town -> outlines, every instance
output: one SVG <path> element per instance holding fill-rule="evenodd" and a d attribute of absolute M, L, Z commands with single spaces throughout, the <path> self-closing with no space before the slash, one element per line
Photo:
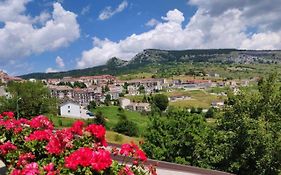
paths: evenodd
<path fill-rule="evenodd" d="M 135 100 L 134 97 L 141 97 L 152 96 L 155 94 L 163 93 L 168 94 L 168 98 L 171 103 L 181 101 L 193 101 L 192 97 L 179 92 L 183 92 L 202 91 L 210 95 L 218 97 L 219 100 L 214 100 L 209 103 L 209 107 L 218 108 L 223 107 L 226 92 L 215 93 L 213 92 L 208 92 L 209 89 L 216 88 L 222 89 L 227 88 L 236 94 L 239 90 L 239 87 L 246 87 L 257 82 L 258 78 L 238 80 L 225 80 L 221 78 L 219 74 L 213 73 L 208 74 L 204 77 L 189 77 L 183 76 L 182 79 L 149 78 L 126 80 L 119 80 L 117 77 L 110 75 L 84 76 L 80 77 L 64 77 L 60 79 L 48 79 L 38 80 L 34 79 L 24 80 L 17 77 L 13 77 L 1 72 L 0 77 L 2 84 L 0 88 L 0 96 L 5 96 L 9 97 L 9 94 L 5 90 L 5 84 L 11 81 L 42 81 L 49 90 L 51 95 L 60 101 L 59 106 L 60 115 L 65 117 L 82 118 L 93 117 L 93 114 L 89 111 L 87 107 L 91 102 L 95 102 L 96 105 L 117 105 L 126 110 L 141 112 L 148 112 L 151 110 L 150 103 L 146 100 Z M 204 109 L 205 113 L 208 109 Z"/>

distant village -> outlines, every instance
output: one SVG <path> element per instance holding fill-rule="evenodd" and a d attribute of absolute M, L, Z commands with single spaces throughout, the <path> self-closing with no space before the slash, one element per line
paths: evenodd
<path fill-rule="evenodd" d="M 149 96 L 156 93 L 167 92 L 172 92 L 177 89 L 188 91 L 193 90 L 202 90 L 215 87 L 228 87 L 232 89 L 235 94 L 239 91 L 238 86 L 249 86 L 250 81 L 258 81 L 255 79 L 248 80 L 248 79 L 236 81 L 237 80 L 217 81 L 209 79 L 191 79 L 187 80 L 175 79 L 153 78 L 148 78 L 128 80 L 120 80 L 116 77 L 111 75 L 100 75 L 98 76 L 66 77 L 59 79 L 49 79 L 41 80 L 47 87 L 49 89 L 52 96 L 60 100 L 60 115 L 71 117 L 90 117 L 93 115 L 87 110 L 87 106 L 93 101 L 98 105 L 107 103 L 119 105 L 123 109 L 141 112 L 149 112 L 151 109 L 150 104 L 146 102 L 135 101 L 131 101 L 127 96 L 145 95 Z M 27 81 L 17 77 L 10 76 L 3 72 L 0 72 L 0 79 L 2 84 L 0 87 L 0 96 L 10 96 L 5 90 L 5 84 L 10 81 Z M 169 96 L 169 101 L 173 102 L 181 100 L 187 100 L 191 97 L 179 95 Z M 224 105 L 224 101 L 213 101 L 210 105 L 210 107 L 219 108 Z M 219 74 L 210 74 L 209 76 L 218 78 Z M 37 81 L 33 78 L 28 81 Z M 217 94 L 222 95 L 226 96 L 226 94 Z"/>

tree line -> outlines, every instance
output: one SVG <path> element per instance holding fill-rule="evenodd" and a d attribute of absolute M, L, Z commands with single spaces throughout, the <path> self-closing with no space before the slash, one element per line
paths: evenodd
<path fill-rule="evenodd" d="M 161 115 L 157 114 L 150 117 L 150 123 L 148 127 L 143 146 L 142 146 L 150 158 L 213 169 L 225 171 L 237 174 L 245 174 L 249 175 L 264 174 L 280 174 L 281 168 L 281 87 L 276 74 L 273 74 L 266 78 L 263 78 L 259 81 L 257 90 L 241 90 L 239 94 L 235 95 L 230 93 L 225 107 L 220 112 L 216 112 L 217 121 L 214 123 L 208 123 L 202 114 L 192 113 L 185 109 L 172 109 Z"/>

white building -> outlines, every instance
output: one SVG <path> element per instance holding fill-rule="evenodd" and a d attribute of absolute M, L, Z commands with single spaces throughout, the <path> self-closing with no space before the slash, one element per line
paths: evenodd
<path fill-rule="evenodd" d="M 60 115 L 64 117 L 79 118 L 87 118 L 93 116 L 90 112 L 82 107 L 82 106 L 75 102 L 67 101 L 69 102 L 66 102 L 60 105 Z"/>
<path fill-rule="evenodd" d="M 124 109 L 125 109 L 126 106 L 130 105 L 131 101 L 129 99 L 125 98 L 120 98 L 119 101 L 120 107 Z"/>
<path fill-rule="evenodd" d="M 137 111 L 141 112 L 145 111 L 148 112 L 146 111 L 151 111 L 151 108 L 149 103 L 134 103 L 132 102 L 128 99 L 124 98 L 120 98 L 119 101 L 120 106 L 121 108 L 133 111 Z"/>

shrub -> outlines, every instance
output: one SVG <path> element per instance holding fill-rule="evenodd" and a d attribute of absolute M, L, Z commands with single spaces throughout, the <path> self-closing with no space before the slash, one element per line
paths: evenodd
<path fill-rule="evenodd" d="M 120 149 L 115 148 L 110 151 L 106 148 L 107 144 L 105 138 L 105 128 L 101 125 L 92 124 L 86 127 L 82 121 L 77 121 L 69 128 L 58 129 L 54 130 L 54 124 L 46 117 L 41 115 L 30 120 L 24 119 L 15 119 L 13 112 L 5 112 L 0 115 L 0 159 L 3 160 L 8 168 L 7 174 L 19 175 L 24 174 L 40 175 L 53 174 L 51 175 L 66 174 L 110 174 L 114 175 L 125 174 L 146 175 L 151 174 L 155 174 L 155 169 L 149 169 L 148 171 L 144 168 L 143 164 L 147 159 L 144 152 L 137 147 L 134 143 L 122 145 Z M 111 154 L 115 155 L 124 156 L 124 162 L 120 164 L 112 159 Z M 129 164 L 129 160 L 134 161 Z"/>
<path fill-rule="evenodd" d="M 133 122 L 128 120 L 126 115 L 122 113 L 123 114 L 119 114 L 119 118 L 120 117 L 118 122 L 114 128 L 112 129 L 115 131 L 119 133 L 126 134 L 124 135 L 131 136 L 138 136 L 139 131 L 138 128 L 137 124 Z"/>

